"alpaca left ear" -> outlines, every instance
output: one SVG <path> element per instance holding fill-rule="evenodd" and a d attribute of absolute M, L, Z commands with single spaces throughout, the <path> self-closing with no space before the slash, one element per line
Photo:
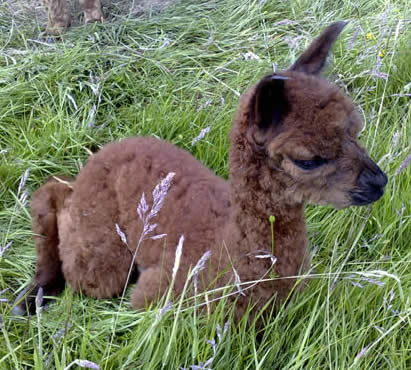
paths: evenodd
<path fill-rule="evenodd" d="M 329 52 L 333 44 L 347 23 L 348 22 L 336 22 L 328 26 L 319 37 L 314 40 L 306 50 L 291 67 L 290 70 L 316 75 L 320 73 L 324 66 Z"/>
<path fill-rule="evenodd" d="M 250 111 L 248 136 L 249 140 L 258 145 L 262 145 L 270 138 L 272 138 L 289 109 L 289 105 L 286 95 L 285 80 L 288 78 L 275 74 L 263 78 L 257 85 L 250 101 Z"/>

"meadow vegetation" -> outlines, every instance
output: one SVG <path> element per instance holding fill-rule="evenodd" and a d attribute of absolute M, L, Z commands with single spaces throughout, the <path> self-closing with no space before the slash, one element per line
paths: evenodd
<path fill-rule="evenodd" d="M 109 369 L 409 369 L 411 365 L 411 190 L 410 152 L 411 134 L 411 10 L 407 1 L 344 1 L 318 0 L 264 1 L 222 0 L 216 1 L 182 0 L 161 11 L 135 17 L 124 14 L 112 18 L 109 23 L 74 27 L 59 40 L 46 38 L 37 19 L 11 10 L 6 3 L 0 5 L 0 354 L 0 369 L 60 369 L 82 367 Z M 389 179 L 384 197 L 371 206 L 337 211 L 329 207 L 307 207 L 306 212 L 312 255 L 310 287 L 264 321 L 264 326 L 246 325 L 247 317 L 236 326 L 232 320 L 232 308 L 223 300 L 206 312 L 197 310 L 194 305 L 206 297 L 198 297 L 196 303 L 186 297 L 174 298 L 170 307 L 165 300 L 141 313 L 132 310 L 127 299 L 98 300 L 73 294 L 69 288 L 44 310 L 29 319 L 11 315 L 14 300 L 34 275 L 35 253 L 30 223 L 29 202 L 31 193 L 53 174 L 76 175 L 91 153 L 111 141 L 133 135 L 148 135 L 165 139 L 188 151 L 222 177 L 228 176 L 228 133 L 240 94 L 266 74 L 289 66 L 309 42 L 328 24 L 337 20 L 350 20 L 334 49 L 326 76 L 354 99 L 364 118 L 365 126 L 360 138 L 372 157 L 387 174 Z"/>

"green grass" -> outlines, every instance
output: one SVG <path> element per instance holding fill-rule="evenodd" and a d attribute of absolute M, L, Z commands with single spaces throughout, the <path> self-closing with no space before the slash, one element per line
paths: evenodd
<path fill-rule="evenodd" d="M 210 368 L 222 369 L 409 369 L 411 365 L 410 295 L 411 283 L 410 166 L 397 174 L 399 167 L 410 153 L 411 106 L 407 94 L 411 93 L 411 11 L 407 1 L 337 1 L 333 0 L 265 1 L 220 0 L 216 1 L 183 1 L 153 16 L 71 29 L 60 42 L 48 43 L 39 37 L 40 30 L 34 20 L 11 14 L 0 4 L 0 246 L 13 242 L 0 259 L 0 291 L 9 288 L 0 297 L 10 301 L 0 303 L 1 318 L 0 369 L 47 368 L 63 369 L 77 359 L 93 361 L 105 369 L 175 369 L 204 363 L 213 356 L 213 346 L 206 341 L 215 339 L 216 353 Z M 360 106 L 366 125 L 360 139 L 372 156 L 389 176 L 389 183 L 384 197 L 369 208 L 354 208 L 338 211 L 325 207 L 307 207 L 306 213 L 313 256 L 311 285 L 287 307 L 283 307 L 259 328 L 242 322 L 235 326 L 231 318 L 232 308 L 223 300 L 209 312 L 197 312 L 186 298 L 175 299 L 172 308 L 159 318 L 161 304 L 145 312 L 134 312 L 126 300 L 97 300 L 72 294 L 69 288 L 44 312 L 32 318 L 16 318 L 10 314 L 13 300 L 33 275 L 35 260 L 28 205 L 22 203 L 18 189 L 21 177 L 28 168 L 30 172 L 24 188 L 30 195 L 51 174 L 76 175 L 92 151 L 113 140 L 132 135 L 152 135 L 166 139 L 187 150 L 222 177 L 228 176 L 228 134 L 240 93 L 274 67 L 286 68 L 325 25 L 340 18 L 351 21 L 335 46 L 328 74 Z M 363 272 L 380 271 L 376 278 L 383 286 L 364 280 Z M 190 142 L 208 125 L 211 131 L 193 147 Z M 220 342 L 216 331 L 227 322 L 228 326 Z M 243 55 L 249 51 L 261 58 L 246 60 Z M 380 70 L 376 70 L 378 53 L 382 53 Z M 375 76 L 375 72 L 389 74 L 388 79 Z M 275 24 L 285 19 L 293 20 L 292 24 Z"/>

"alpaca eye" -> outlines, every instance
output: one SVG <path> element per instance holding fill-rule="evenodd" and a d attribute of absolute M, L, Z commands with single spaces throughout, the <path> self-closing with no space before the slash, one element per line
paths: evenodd
<path fill-rule="evenodd" d="M 316 156 L 312 158 L 314 159 L 308 160 L 301 160 L 293 159 L 294 164 L 295 164 L 302 169 L 307 170 L 312 170 L 317 168 L 327 163 L 328 161 L 327 159 L 319 157 L 320 156 Z"/>

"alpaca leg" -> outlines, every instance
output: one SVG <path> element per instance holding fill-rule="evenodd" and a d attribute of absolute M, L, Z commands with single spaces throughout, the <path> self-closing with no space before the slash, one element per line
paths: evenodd
<path fill-rule="evenodd" d="M 46 31 L 48 34 L 55 35 L 59 35 L 62 33 L 70 26 L 71 20 L 69 8 L 66 0 L 44 0 L 44 4 L 48 12 L 48 23 Z"/>
<path fill-rule="evenodd" d="M 100 0 L 79 0 L 80 5 L 84 13 L 84 23 L 101 22 L 105 19 L 103 14 Z"/>
<path fill-rule="evenodd" d="M 135 309 L 139 309 L 144 308 L 152 302 L 159 299 L 164 293 L 169 285 L 168 274 L 163 267 L 159 266 L 155 266 L 146 269 L 141 272 L 136 285 L 133 289 L 131 297 L 131 301 L 132 305 Z"/>
<path fill-rule="evenodd" d="M 69 185 L 63 183 L 49 182 L 41 187 L 33 194 L 31 203 L 32 223 L 37 256 L 36 271 L 34 281 L 28 289 L 29 293 L 24 300 L 19 305 L 15 307 L 14 312 L 20 314 L 31 313 L 35 313 L 35 298 L 40 287 L 42 287 L 44 296 L 53 296 L 57 295 L 64 289 L 65 281 L 62 271 L 62 263 L 59 256 L 58 246 L 59 240 L 57 220 L 57 211 L 63 206 L 65 198 L 70 195 L 71 189 Z"/>

